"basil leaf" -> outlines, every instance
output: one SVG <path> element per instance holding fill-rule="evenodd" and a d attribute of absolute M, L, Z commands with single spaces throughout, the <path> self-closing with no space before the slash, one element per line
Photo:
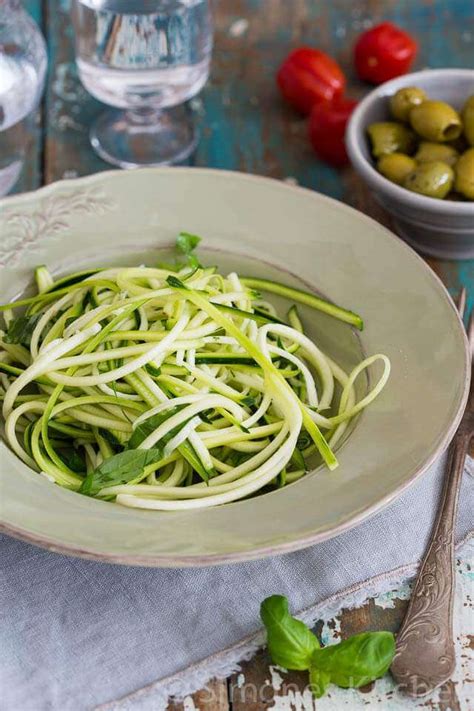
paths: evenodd
<path fill-rule="evenodd" d="M 309 672 L 310 682 L 310 688 L 312 693 L 315 698 L 321 698 L 326 692 L 331 680 L 330 675 L 326 672 L 315 667 L 312 667 Z"/>
<path fill-rule="evenodd" d="M 21 344 L 25 346 L 29 346 L 31 342 L 31 336 L 38 321 L 42 314 L 34 314 L 29 316 L 23 316 L 12 319 L 9 324 L 7 332 L 4 338 L 4 342 L 11 344 Z"/>
<path fill-rule="evenodd" d="M 98 466 L 94 471 L 89 473 L 79 489 L 79 493 L 94 496 L 104 487 L 125 484 L 130 482 L 140 477 L 144 471 L 145 467 L 158 461 L 163 457 L 162 449 L 154 448 L 150 449 L 126 450 L 107 459 Z"/>
<path fill-rule="evenodd" d="M 182 405 L 169 408 L 164 411 L 150 417 L 139 424 L 135 429 L 128 443 L 128 449 L 133 450 L 141 445 L 144 440 L 169 418 L 183 409 L 186 405 Z M 191 444 L 187 440 L 178 447 L 178 450 L 182 455 L 205 482 L 216 473 L 214 469 L 209 471 L 205 469 Z M 154 447 L 163 447 L 186 425 L 190 418 L 189 418 L 172 429 L 155 444 Z"/>
<path fill-rule="evenodd" d="M 68 468 L 74 472 L 79 473 L 85 474 L 86 470 L 86 463 L 84 458 L 76 449 L 72 448 L 66 449 L 60 449 L 58 453 L 61 459 Z"/>
<path fill-rule="evenodd" d="M 201 238 L 196 235 L 191 234 L 186 232 L 181 232 L 177 238 L 176 245 L 177 249 L 187 256 L 191 254 L 198 245 L 201 240 Z"/>
<path fill-rule="evenodd" d="M 194 270 L 193 274 L 201 265 L 198 259 L 195 255 L 191 254 L 190 253 L 187 257 L 187 261 L 188 265 Z M 189 278 L 192 274 L 193 273 L 186 275 L 186 279 L 190 279 Z"/>
<path fill-rule="evenodd" d="M 261 606 L 260 614 L 267 631 L 267 643 L 271 658 L 274 663 L 287 669 L 301 670 L 310 669 L 313 652 L 319 648 L 319 641 L 303 622 L 291 616 L 289 612 L 287 598 L 276 594 L 264 600 Z"/>
<path fill-rule="evenodd" d="M 202 239 L 196 235 L 185 232 L 181 232 L 178 236 L 176 244 L 177 249 L 186 255 L 188 264 L 191 268 L 195 270 L 201 266 L 197 257 L 192 253 Z"/>
<path fill-rule="evenodd" d="M 326 673 L 330 676 L 331 682 L 343 688 L 360 687 L 384 675 L 389 668 L 395 652 L 395 642 L 393 633 L 385 631 L 369 632 L 356 635 L 335 645 L 316 650 L 313 654 L 311 662 L 311 669 Z"/>
<path fill-rule="evenodd" d="M 167 409 L 144 420 L 137 425 L 128 443 L 128 449 L 137 449 L 147 437 L 151 434 L 164 422 L 172 416 L 178 413 L 184 406 L 174 406 Z M 174 435 L 170 432 L 159 443 L 165 444 Z M 178 426 L 179 430 L 185 423 L 184 424 Z"/>

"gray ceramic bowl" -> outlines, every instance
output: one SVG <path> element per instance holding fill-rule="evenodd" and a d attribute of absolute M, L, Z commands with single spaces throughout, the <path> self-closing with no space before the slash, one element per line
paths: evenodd
<path fill-rule="evenodd" d="M 461 108 L 466 98 L 474 93 L 474 69 L 441 69 L 422 71 L 402 76 L 383 84 L 369 94 L 358 106 L 352 115 L 347 129 L 346 140 L 348 153 L 355 169 L 366 182 L 378 201 L 394 218 L 396 230 L 407 242 L 420 251 L 436 257 L 455 259 L 465 259 L 474 258 L 474 203 L 449 200 L 440 200 L 416 194 L 391 182 L 378 173 L 371 158 L 366 133 L 367 127 L 371 122 L 389 119 L 388 98 L 400 88 L 406 86 L 417 86 L 423 89 L 431 98 L 446 101 L 457 109 Z"/>

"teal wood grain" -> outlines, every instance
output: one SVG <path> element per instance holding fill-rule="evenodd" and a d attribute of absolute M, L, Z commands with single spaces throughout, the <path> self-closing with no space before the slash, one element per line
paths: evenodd
<path fill-rule="evenodd" d="M 41 0 L 24 0 L 23 5 L 25 9 L 33 18 L 41 27 L 43 17 L 42 8 L 42 4 Z"/>
<path fill-rule="evenodd" d="M 42 108 L 40 107 L 36 113 L 35 119 L 28 140 L 26 159 L 21 175 L 12 192 L 17 193 L 35 189 L 42 184 Z M 43 10 L 41 0 L 25 0 L 24 7 L 36 21 L 42 30 L 43 28 Z"/>
<path fill-rule="evenodd" d="M 278 65 L 290 49 L 304 43 L 319 47 L 337 57 L 348 75 L 348 92 L 357 98 L 370 89 L 354 77 L 351 48 L 357 35 L 372 24 L 387 19 L 402 25 L 419 39 L 420 49 L 416 67 L 472 67 L 474 59 L 474 14 L 471 3 L 460 0 L 220 0 L 215 4 L 216 40 L 211 80 L 194 103 L 201 130 L 201 141 L 192 162 L 196 165 L 238 170 L 288 179 L 349 203 L 386 223 L 387 218 L 349 168 L 338 171 L 318 161 L 308 144 L 306 121 L 282 104 L 275 86 L 275 75 Z M 110 168 L 92 152 L 88 140 L 89 125 L 103 107 L 85 92 L 78 81 L 74 64 L 73 39 L 68 0 L 46 0 L 51 67 L 46 104 L 44 175 L 45 182 L 90 173 Z M 454 296 L 462 284 L 468 288 L 471 306 L 474 294 L 474 261 L 459 263 L 430 260 Z"/>

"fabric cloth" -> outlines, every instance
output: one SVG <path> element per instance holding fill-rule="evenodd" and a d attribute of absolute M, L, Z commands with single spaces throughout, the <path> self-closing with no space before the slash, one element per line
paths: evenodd
<path fill-rule="evenodd" d="M 101 707 L 116 711 L 158 711 L 166 706 L 168 693 L 187 694 L 203 686 L 213 675 L 227 676 L 263 642 L 259 620 L 259 604 L 266 596 L 277 593 L 287 595 L 292 609 L 308 621 L 334 614 L 341 607 L 351 606 L 413 574 L 428 539 L 440 497 L 445 461 L 445 456 L 389 507 L 356 528 L 333 539 L 298 552 L 242 564 L 186 570 L 134 568 L 110 565 L 53 554 L 5 536 L 0 539 L 1 585 L 0 705 L 3 711 L 76 711 Z M 473 528 L 474 478 L 464 473 L 456 532 L 457 541 L 465 540 Z"/>

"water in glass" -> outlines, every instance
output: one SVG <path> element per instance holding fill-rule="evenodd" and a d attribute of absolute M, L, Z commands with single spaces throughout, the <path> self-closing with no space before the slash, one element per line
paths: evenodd
<path fill-rule="evenodd" d="M 88 91 L 103 102 L 116 107 L 130 109 L 142 106 L 160 108 L 175 106 L 182 103 L 199 92 L 208 77 L 212 45 L 211 15 L 208 0 L 73 0 L 73 15 L 76 37 L 76 61 L 81 80 Z"/>
<path fill-rule="evenodd" d="M 0 4 L 0 196 L 9 192 L 17 180 L 21 171 L 25 152 L 34 119 L 34 112 L 43 90 L 47 62 L 45 44 L 39 29 L 30 17 L 26 14 L 17 0 L 3 0 Z"/>

